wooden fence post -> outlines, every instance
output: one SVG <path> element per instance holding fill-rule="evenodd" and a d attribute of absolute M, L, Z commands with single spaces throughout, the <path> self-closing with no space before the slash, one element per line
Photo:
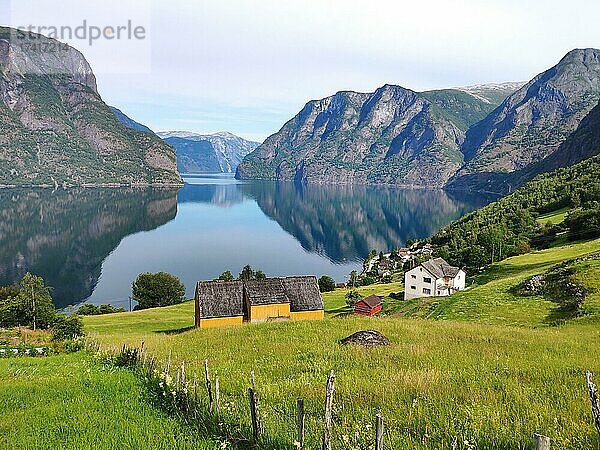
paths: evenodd
<path fill-rule="evenodd" d="M 375 446 L 375 450 L 383 450 L 383 444 L 384 424 L 383 419 L 381 415 L 377 414 L 376 417 L 376 433 Z"/>
<path fill-rule="evenodd" d="M 535 450 L 550 450 L 550 438 L 536 433 L 535 435 L 534 433 L 534 446 Z"/>
<path fill-rule="evenodd" d="M 592 413 L 594 418 L 595 426 L 599 434 L 600 432 L 600 402 L 598 396 L 598 392 L 596 386 L 592 380 L 592 374 L 589 370 L 586 373 L 586 380 L 590 399 L 592 407 Z"/>
<path fill-rule="evenodd" d="M 331 450 L 332 430 L 332 420 L 333 398 L 335 390 L 335 377 L 334 372 L 332 369 L 327 380 L 326 391 L 326 396 L 324 416 L 324 426 L 322 446 L 322 450 Z"/>
<path fill-rule="evenodd" d="M 305 421 L 304 402 L 303 398 L 298 398 L 297 401 L 297 441 L 300 449 L 304 448 Z"/>
<path fill-rule="evenodd" d="M 253 388 L 249 388 L 248 391 L 249 400 L 253 432 L 253 436 L 256 442 L 259 438 L 262 431 L 262 426 L 260 420 L 257 393 Z"/>
<path fill-rule="evenodd" d="M 219 379 L 217 371 L 215 371 L 215 412 L 217 416 L 219 416 L 220 404 L 220 396 L 219 383 Z"/>
<path fill-rule="evenodd" d="M 211 384 L 208 365 L 208 361 L 206 358 L 204 362 L 205 374 L 205 379 L 209 402 L 209 412 L 212 413 L 213 411 L 213 400 Z"/>

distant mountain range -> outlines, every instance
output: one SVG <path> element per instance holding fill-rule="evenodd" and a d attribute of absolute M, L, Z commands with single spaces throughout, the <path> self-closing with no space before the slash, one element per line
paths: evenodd
<path fill-rule="evenodd" d="M 340 92 L 324 99 L 311 101 L 277 133 L 271 136 L 240 164 L 236 176 L 241 179 L 270 179 L 308 182 L 382 184 L 401 186 L 471 190 L 486 190 L 505 193 L 543 171 L 577 162 L 598 152 L 598 142 L 591 126 L 599 112 L 594 110 L 600 98 L 600 49 L 578 49 L 570 52 L 555 66 L 526 83 L 506 83 L 422 92 L 417 92 L 394 85 L 385 85 L 372 93 Z"/>
<path fill-rule="evenodd" d="M 222 132 L 211 134 L 200 134 L 183 131 L 164 131 L 156 134 L 176 150 L 178 169 L 180 173 L 202 173 L 210 172 L 235 173 L 238 166 L 244 157 L 261 145 L 257 142 L 249 141 L 228 132 Z"/>
<path fill-rule="evenodd" d="M 146 185 L 182 184 L 176 169 L 175 155 L 172 149 L 154 135 L 137 131 L 123 125 L 99 95 L 94 74 L 82 54 L 73 48 L 37 34 L 26 34 L 13 29 L 0 27 L 0 186 Z M 43 50 L 61 48 L 60 52 Z"/>
<path fill-rule="evenodd" d="M 132 119 L 115 107 L 110 108 L 122 124 L 129 128 L 136 130 L 154 134 L 159 137 L 176 151 L 177 159 L 177 168 L 180 173 L 234 173 L 244 157 L 258 147 L 261 143 L 249 141 L 228 132 L 220 132 L 212 134 L 202 134 L 185 131 L 168 131 L 155 133 L 148 127 Z"/>

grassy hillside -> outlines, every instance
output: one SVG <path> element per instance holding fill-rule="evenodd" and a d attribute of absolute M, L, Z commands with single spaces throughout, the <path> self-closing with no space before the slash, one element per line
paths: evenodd
<path fill-rule="evenodd" d="M 592 293 L 586 301 L 587 316 L 566 320 L 562 326 L 551 326 L 557 305 L 540 296 L 520 297 L 513 294 L 515 287 L 534 274 L 543 273 L 556 263 L 600 250 L 600 240 L 510 258 L 475 279 L 471 289 L 447 299 L 407 302 L 386 299 L 387 318 L 337 317 L 343 309 L 343 290 L 324 296 L 330 313 L 325 321 L 270 323 L 218 329 L 190 330 L 193 319 L 192 303 L 162 309 L 86 318 L 86 329 L 106 347 L 117 347 L 126 342 L 137 347 L 143 339 L 147 348 L 164 359 L 171 350 L 174 365 L 185 359 L 189 371 L 201 371 L 202 361 L 207 358 L 212 369 L 218 370 L 227 418 L 248 424 L 245 389 L 250 385 L 249 372 L 255 369 L 267 434 L 284 448 L 294 440 L 294 407 L 297 396 L 305 398 L 308 415 L 307 434 L 311 449 L 318 446 L 325 379 L 330 368 L 336 371 L 335 434 L 338 448 L 364 448 L 372 433 L 365 426 L 372 424 L 375 413 L 382 413 L 388 425 L 386 438 L 391 448 L 448 448 L 456 435 L 461 449 L 474 448 L 499 449 L 532 448 L 532 432 L 549 434 L 556 449 L 599 449 L 600 441 L 590 419 L 589 401 L 583 380 L 583 371 L 589 369 L 600 374 L 598 320 L 600 313 L 600 294 Z M 379 329 L 394 343 L 389 347 L 369 350 L 339 346 L 338 340 L 360 329 Z M 599 261 L 582 262 L 581 282 L 595 284 L 600 274 Z M 364 288 L 363 294 L 396 292 L 402 287 L 397 284 Z M 423 320 L 423 317 L 447 320 Z"/>

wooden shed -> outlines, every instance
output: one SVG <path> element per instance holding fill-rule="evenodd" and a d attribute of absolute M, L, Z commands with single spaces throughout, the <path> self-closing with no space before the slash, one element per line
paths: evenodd
<path fill-rule="evenodd" d="M 227 282 L 221 281 L 202 281 L 197 283 L 195 297 L 195 326 L 203 328 L 226 325 L 239 324 L 246 322 L 259 322 L 279 320 L 299 320 L 324 319 L 324 308 L 316 277 L 312 276 L 300 276 L 298 277 L 270 278 L 262 280 L 236 281 Z"/>
<path fill-rule="evenodd" d="M 383 302 L 381 297 L 372 295 L 356 302 L 354 306 L 354 312 L 361 315 L 372 316 L 376 314 L 381 311 Z"/>

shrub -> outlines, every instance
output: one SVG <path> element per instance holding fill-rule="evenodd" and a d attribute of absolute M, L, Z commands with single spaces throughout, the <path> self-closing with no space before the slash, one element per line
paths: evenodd
<path fill-rule="evenodd" d="M 335 290 L 335 281 L 330 277 L 326 275 L 324 275 L 319 278 L 318 283 L 320 292 L 330 292 Z"/>
<path fill-rule="evenodd" d="M 76 314 L 81 315 L 99 315 L 117 313 L 124 312 L 127 311 L 123 308 L 117 308 L 107 304 L 102 305 L 98 306 L 90 303 L 87 303 L 80 306 L 76 313 Z"/>
<path fill-rule="evenodd" d="M 52 325 L 52 339 L 55 341 L 72 340 L 83 335 L 83 323 L 81 319 L 78 315 L 66 316 L 61 314 L 56 316 Z"/>
<path fill-rule="evenodd" d="M 132 285 L 133 298 L 138 302 L 136 309 L 143 309 L 167 306 L 182 303 L 185 299 L 185 288 L 177 276 L 164 272 L 156 273 L 143 273 L 139 275 Z"/>
<path fill-rule="evenodd" d="M 357 291 L 355 290 L 351 290 L 345 295 L 346 303 L 349 307 L 353 307 L 356 303 L 358 301 L 363 298 L 361 294 Z"/>
<path fill-rule="evenodd" d="M 375 283 L 375 279 L 373 277 L 369 276 L 366 276 L 361 279 L 361 285 L 363 286 L 367 286 L 371 285 Z"/>

